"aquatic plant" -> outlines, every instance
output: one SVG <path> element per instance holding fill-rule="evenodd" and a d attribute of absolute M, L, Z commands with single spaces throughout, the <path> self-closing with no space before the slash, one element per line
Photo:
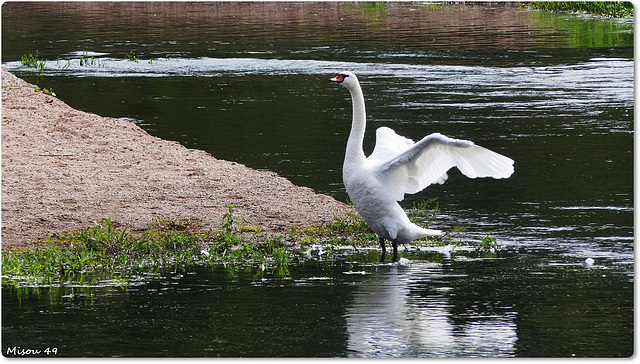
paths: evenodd
<path fill-rule="evenodd" d="M 92 66 L 96 64 L 96 60 L 95 60 L 94 56 L 89 56 L 88 51 L 84 51 L 81 56 L 79 62 L 80 66 Z"/>
<path fill-rule="evenodd" d="M 187 231 L 161 230 L 149 230 L 137 238 L 126 229 L 116 229 L 110 219 L 103 219 L 99 224 L 77 232 L 73 232 L 49 239 L 45 246 L 20 251 L 10 250 L 2 251 L 2 274 L 12 276 L 27 276 L 42 282 L 51 282 L 55 280 L 82 280 L 92 277 L 96 279 L 107 277 L 120 277 L 169 266 L 178 266 L 193 263 L 193 256 L 200 256 L 200 237 Z"/>
<path fill-rule="evenodd" d="M 359 214 L 351 212 L 347 212 L 343 214 L 334 215 L 334 222 L 307 227 L 300 229 L 294 227 L 290 229 L 291 238 L 298 242 L 301 245 L 314 245 L 333 246 L 348 245 L 354 248 L 369 246 L 378 246 L 378 238 L 369 227 Z"/>
<path fill-rule="evenodd" d="M 249 267 L 256 270 L 258 275 L 269 274 L 277 276 L 287 276 L 291 265 L 308 258 L 310 249 L 320 247 L 324 254 L 317 253 L 312 259 L 336 259 L 335 247 L 349 245 L 358 251 L 358 247 L 378 247 L 378 240 L 358 214 L 350 213 L 334 216 L 334 222 L 310 227 L 290 229 L 289 234 L 263 236 L 260 229 L 245 225 L 243 219 L 237 217 L 234 206 L 227 206 L 227 211 L 223 216 L 220 230 L 212 231 L 193 221 L 160 220 L 150 225 L 145 231 L 133 233 L 125 227 L 120 227 L 108 218 L 90 227 L 51 238 L 42 246 L 23 250 L 4 250 L 2 256 L 2 277 L 34 284 L 51 284 L 55 282 L 82 282 L 89 283 L 106 280 L 117 282 L 118 286 L 126 287 L 131 278 L 149 274 L 185 270 L 196 265 L 203 266 L 223 264 L 228 267 Z M 479 251 L 497 249 L 497 242 L 489 236 L 478 247 Z M 421 244 L 439 243 L 426 241 Z"/>
<path fill-rule="evenodd" d="M 424 200 L 418 201 L 413 203 L 412 208 L 407 211 L 407 215 L 412 222 L 418 224 L 423 225 L 428 227 L 437 215 L 439 210 L 439 206 L 436 197 L 431 199 Z"/>
<path fill-rule="evenodd" d="M 138 57 L 136 55 L 134 50 L 131 50 L 127 55 L 126 57 L 128 61 L 130 61 L 138 63 L 139 61 Z"/>
<path fill-rule="evenodd" d="M 632 3 L 627 1 L 566 1 L 562 2 L 546 1 L 533 1 L 526 3 L 526 6 L 533 9 L 561 12 L 581 12 L 603 16 L 616 17 L 632 17 L 634 13 L 634 8 Z"/>
<path fill-rule="evenodd" d="M 375 239 L 375 236 L 366 223 L 359 214 L 351 212 L 347 212 L 343 214 L 334 215 L 334 221 L 331 223 L 322 224 L 299 229 L 293 226 L 290 231 L 292 235 L 304 235 L 313 237 L 337 235 L 364 236 Z"/>
<path fill-rule="evenodd" d="M 272 258 L 274 273 L 281 277 L 287 276 L 290 274 L 289 269 L 289 263 L 290 255 L 288 251 L 284 248 L 279 248 L 272 251 Z"/>
<path fill-rule="evenodd" d="M 456 224 L 445 236 L 440 242 L 441 245 L 444 246 L 450 245 L 456 247 L 461 246 L 463 241 L 462 237 L 462 233 L 466 230 L 466 227 L 458 224 Z"/>
<path fill-rule="evenodd" d="M 500 247 L 496 239 L 489 233 L 487 233 L 476 247 L 476 251 L 483 255 L 491 254 L 492 255 L 497 253 Z"/>
<path fill-rule="evenodd" d="M 42 59 L 39 57 L 38 50 L 37 52 L 36 50 L 35 55 L 31 53 L 23 55 L 21 58 L 21 63 L 22 65 L 27 67 L 39 69 L 41 73 L 44 72 L 45 66 L 47 61 L 46 59 Z"/>

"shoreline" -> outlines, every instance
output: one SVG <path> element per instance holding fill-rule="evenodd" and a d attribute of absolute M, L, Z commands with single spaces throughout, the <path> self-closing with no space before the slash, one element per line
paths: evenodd
<path fill-rule="evenodd" d="M 336 216 L 354 210 L 329 196 L 315 193 L 311 188 L 297 186 L 273 172 L 255 170 L 238 163 L 217 159 L 204 151 L 187 148 L 176 142 L 165 140 L 152 136 L 138 126 L 126 120 L 99 116 L 74 109 L 55 97 L 44 93 L 2 68 L 2 249 L 13 249 L 41 245 L 44 239 L 91 226 L 105 218 L 111 219 L 116 226 L 126 227 L 133 232 L 142 231 L 160 220 L 192 221 L 209 230 L 220 230 L 227 206 L 233 206 L 238 218 L 268 234 L 282 233 L 291 227 L 304 227 L 334 222 Z"/>

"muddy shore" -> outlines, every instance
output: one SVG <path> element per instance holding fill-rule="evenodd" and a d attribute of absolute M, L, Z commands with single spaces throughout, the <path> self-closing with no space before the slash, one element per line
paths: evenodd
<path fill-rule="evenodd" d="M 227 206 L 236 206 L 236 215 L 250 225 L 262 228 L 265 233 L 283 233 L 293 226 L 299 227 L 332 222 L 335 215 L 350 210 L 348 206 L 326 195 L 317 194 L 309 188 L 298 186 L 272 172 L 254 170 L 238 163 L 217 159 L 204 151 L 189 149 L 177 143 L 152 136 L 136 125 L 123 119 L 110 118 L 75 110 L 55 97 L 44 93 L 3 69 L 2 75 L 2 248 L 18 248 L 36 244 L 49 236 L 87 227 L 107 217 L 118 225 L 127 227 L 133 231 L 141 230 L 158 220 L 193 220 L 207 229 L 219 230 Z"/>

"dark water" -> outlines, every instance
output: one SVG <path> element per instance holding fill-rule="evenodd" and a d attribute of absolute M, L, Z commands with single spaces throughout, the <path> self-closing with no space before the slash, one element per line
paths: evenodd
<path fill-rule="evenodd" d="M 350 121 L 348 92 L 327 82 L 337 71 L 352 70 L 361 77 L 369 119 L 365 149 L 372 151 L 375 128 L 385 125 L 414 140 L 432 132 L 468 139 L 515 159 L 516 173 L 507 180 L 469 180 L 453 172 L 445 185 L 432 187 L 404 201 L 406 207 L 419 200 L 438 197 L 440 209 L 435 228 L 466 227 L 462 239 L 478 240 L 490 232 L 505 249 L 501 259 L 474 259 L 461 255 L 405 253 L 409 266 L 366 265 L 376 257 L 355 257 L 363 267 L 340 261 L 294 266 L 291 279 L 261 278 L 250 272 L 200 269 L 158 277 L 125 291 L 107 284 L 96 287 L 59 287 L 25 290 L 3 284 L 3 355 L 9 347 L 56 346 L 66 356 L 395 356 L 411 357 L 474 356 L 613 357 L 633 354 L 634 217 L 633 210 L 633 22 L 523 10 L 513 4 L 449 5 L 336 3 L 198 3 L 79 3 L 73 4 L 5 3 L 2 8 L 2 65 L 32 83 L 51 89 L 70 106 L 102 115 L 128 118 L 155 135 L 257 168 L 275 171 L 296 183 L 345 200 L 340 170 Z M 37 51 L 47 62 L 44 74 L 20 66 L 20 56 Z M 61 332 L 74 333 L 74 340 L 62 339 Z M 592 267 L 582 263 L 587 256 L 596 260 Z M 133 49 L 139 62 L 125 59 Z"/>
<path fill-rule="evenodd" d="M 440 254 L 408 254 L 410 265 L 368 265 L 362 256 L 357 264 L 341 260 L 322 263 L 310 262 L 293 268 L 291 279 L 256 275 L 255 271 L 217 268 L 162 275 L 145 284 L 123 290 L 109 285 L 20 289 L 7 285 L 3 286 L 3 354 L 13 346 L 36 348 L 56 347 L 63 356 L 179 356 L 270 357 L 274 356 L 317 357 L 591 357 L 630 356 L 633 349 L 633 306 L 632 285 L 625 269 L 598 266 L 589 268 L 580 264 L 555 262 L 541 263 L 547 256 L 535 253 L 505 255 L 503 259 L 466 259 L 460 256 L 448 259 Z"/>

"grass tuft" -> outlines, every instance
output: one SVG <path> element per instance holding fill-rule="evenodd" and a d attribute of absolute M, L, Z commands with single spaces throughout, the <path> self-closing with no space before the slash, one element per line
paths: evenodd
<path fill-rule="evenodd" d="M 131 50 L 126 56 L 127 60 L 130 61 L 137 63 L 139 62 L 139 59 L 136 55 L 134 50 Z"/>
<path fill-rule="evenodd" d="M 42 59 L 39 57 L 38 50 L 37 52 L 36 50 L 35 55 L 31 53 L 23 55 L 21 58 L 21 64 L 26 67 L 34 68 L 39 69 L 42 74 L 44 71 L 47 60 L 46 59 Z"/>
<path fill-rule="evenodd" d="M 437 215 L 439 211 L 439 205 L 436 198 L 435 198 L 414 202 L 412 208 L 407 211 L 407 214 L 410 220 L 414 223 L 423 226 L 428 227 Z"/>

